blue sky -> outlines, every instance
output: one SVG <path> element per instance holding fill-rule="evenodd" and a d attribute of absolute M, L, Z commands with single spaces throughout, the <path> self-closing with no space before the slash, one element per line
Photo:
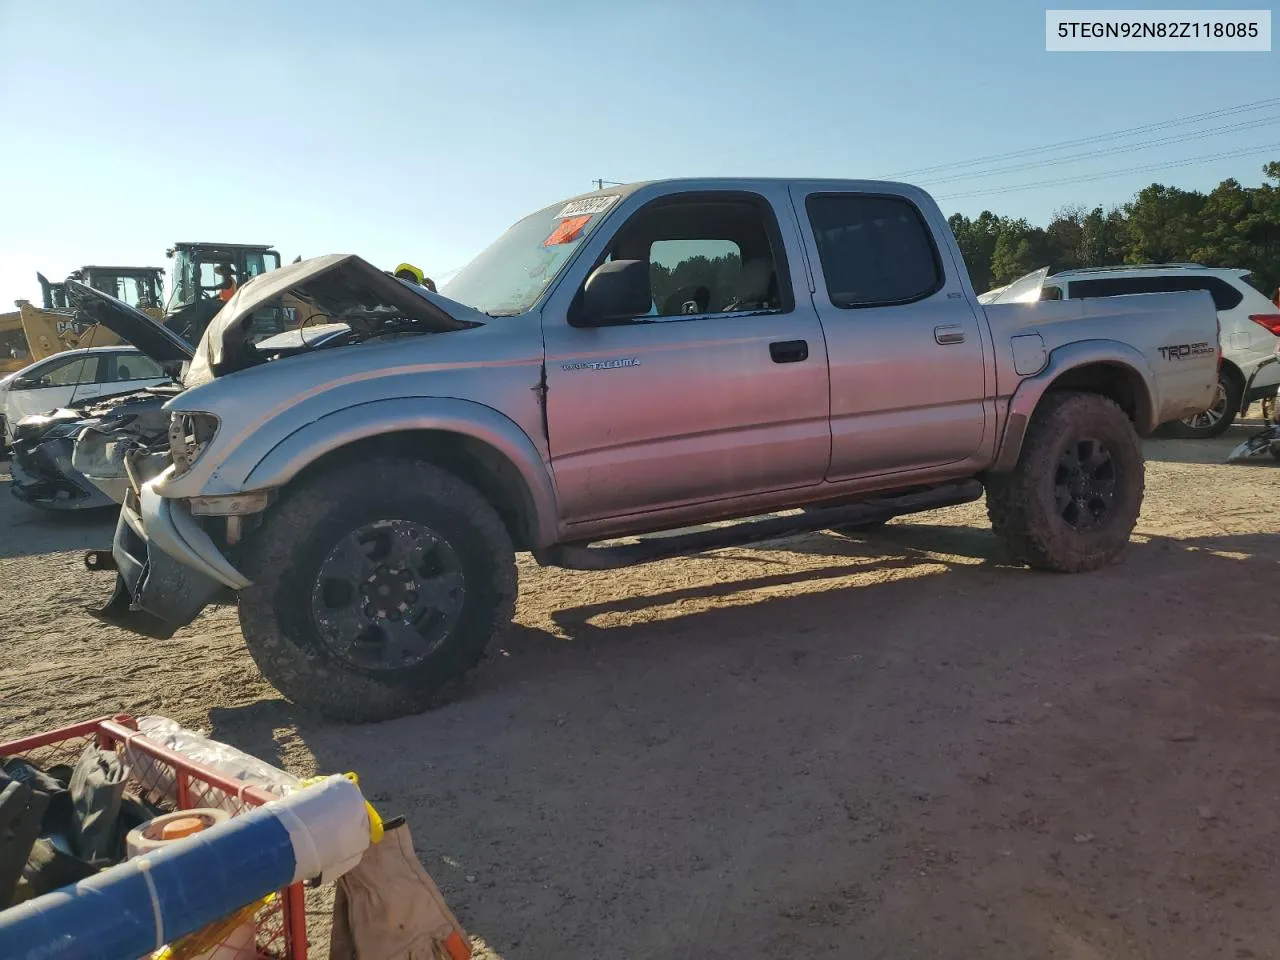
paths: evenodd
<path fill-rule="evenodd" d="M 460 266 L 515 219 L 539 206 L 590 188 L 591 179 L 629 180 L 678 175 L 882 176 L 1171 119 L 1280 95 L 1280 54 L 1063 54 L 1044 51 L 1044 4 L 983 2 L 852 3 L 815 0 L 604 4 L 557 0 L 538 3 L 293 0 L 183 4 L 153 0 L 0 0 L 0 304 L 37 295 L 36 269 L 58 279 L 83 262 L 165 265 L 163 250 L 175 239 L 274 243 L 286 259 L 350 250 L 388 267 L 409 259 L 436 276 Z M 1043 222 L 1064 203 L 1119 203 L 1152 179 L 1202 189 L 1229 175 L 1256 184 L 1265 159 L 1280 159 L 1279 150 L 1162 172 L 941 202 L 946 212 L 990 209 Z M 1196 141 L 986 179 L 925 186 L 940 196 L 1280 143 L 1279 123 Z M 1280 115 L 1275 108 L 1212 122 L 1216 125 Z"/>

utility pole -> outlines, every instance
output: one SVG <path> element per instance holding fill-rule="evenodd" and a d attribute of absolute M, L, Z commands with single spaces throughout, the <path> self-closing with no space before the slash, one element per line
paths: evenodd
<path fill-rule="evenodd" d="M 606 185 L 611 186 L 622 186 L 622 182 L 610 181 L 598 178 L 592 181 L 596 186 L 596 190 L 603 190 Z"/>

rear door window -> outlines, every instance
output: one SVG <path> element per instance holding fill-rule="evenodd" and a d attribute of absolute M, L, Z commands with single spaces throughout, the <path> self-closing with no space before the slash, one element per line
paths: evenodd
<path fill-rule="evenodd" d="M 112 354 L 108 359 L 106 378 L 107 382 L 126 382 L 126 381 L 163 378 L 165 375 L 159 364 L 140 353 Z"/>
<path fill-rule="evenodd" d="M 1110 277 L 1075 281 L 1070 284 L 1069 290 L 1071 298 L 1083 298 L 1113 296 L 1133 294 L 1205 290 L 1209 292 L 1218 311 L 1229 310 L 1239 305 L 1243 298 L 1241 292 L 1225 281 L 1217 277 L 1197 276 L 1153 276 L 1149 277 Z"/>
<path fill-rule="evenodd" d="M 943 286 L 941 262 L 927 226 L 916 207 L 904 198 L 861 194 L 815 194 L 806 199 L 806 208 L 816 241 L 829 299 L 834 306 L 848 309 L 910 303 L 928 297 Z"/>

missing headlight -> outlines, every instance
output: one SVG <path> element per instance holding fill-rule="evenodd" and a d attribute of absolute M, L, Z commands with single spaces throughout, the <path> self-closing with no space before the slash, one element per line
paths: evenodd
<path fill-rule="evenodd" d="M 175 472 L 180 475 L 186 472 L 192 467 L 214 436 L 218 428 L 218 419 L 211 414 L 176 412 L 172 415 L 168 433 L 170 456 L 175 468 Z"/>

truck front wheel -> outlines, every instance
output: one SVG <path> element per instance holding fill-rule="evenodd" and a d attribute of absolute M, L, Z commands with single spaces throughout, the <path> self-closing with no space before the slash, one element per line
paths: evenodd
<path fill-rule="evenodd" d="M 383 720 L 422 711 L 438 699 L 443 689 L 479 663 L 491 639 L 508 625 L 513 615 L 517 583 L 512 542 L 497 512 L 474 489 L 444 469 L 409 459 L 377 459 L 345 465 L 312 478 L 285 493 L 246 547 L 241 569 L 254 584 L 239 594 L 239 617 L 248 650 L 265 677 L 289 700 L 335 719 L 354 722 Z"/>
<path fill-rule="evenodd" d="M 1014 560 L 1038 569 L 1076 573 L 1100 568 L 1115 559 L 1126 546 L 1138 517 L 1144 493 L 1144 463 L 1140 441 L 1127 415 L 1111 400 L 1094 393 L 1055 392 L 1044 398 L 1031 419 L 1015 471 L 989 475 L 986 479 L 987 507 L 993 530 L 1006 544 Z"/>

